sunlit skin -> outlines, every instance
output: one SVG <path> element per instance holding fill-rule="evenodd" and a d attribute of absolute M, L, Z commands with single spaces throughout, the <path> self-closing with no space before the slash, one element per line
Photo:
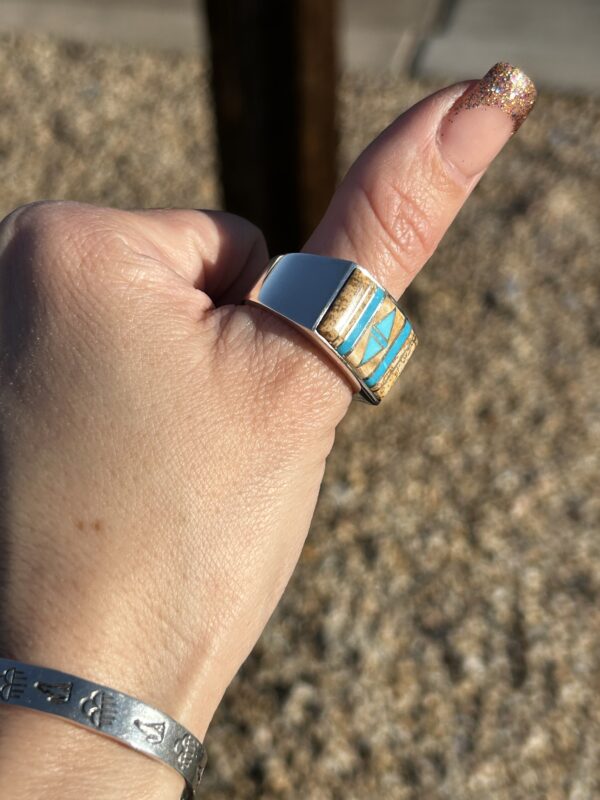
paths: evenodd
<path fill-rule="evenodd" d="M 335 430 L 353 397 L 347 380 L 307 339 L 266 311 L 239 303 L 269 259 L 261 233 L 247 221 L 224 213 L 176 210 L 127 212 L 69 203 L 40 204 L 18 209 L 0 227 L 1 438 L 2 655 L 84 676 L 138 697 L 172 715 L 203 739 L 222 694 L 257 640 L 289 580 L 306 536 Z M 398 298 L 419 272 L 491 160 L 513 134 L 513 120 L 501 105 L 448 113 L 472 82 L 440 90 L 400 116 L 370 145 L 351 168 L 304 250 L 357 261 Z M 54 800 L 179 798 L 181 779 L 165 767 L 111 741 L 52 718 L 0 705 L 0 783 L 5 797 Z M 31 753 L 36 753 L 44 768 L 31 770 Z M 410 369 L 418 369 L 418 350 Z"/>

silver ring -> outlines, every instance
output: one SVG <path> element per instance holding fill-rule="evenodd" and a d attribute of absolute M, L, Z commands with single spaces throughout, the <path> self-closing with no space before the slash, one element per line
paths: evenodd
<path fill-rule="evenodd" d="M 351 261 L 301 253 L 292 253 L 278 256 L 270 261 L 265 272 L 247 297 L 247 301 L 273 312 L 310 337 L 343 369 L 354 390 L 360 392 L 361 398 L 373 404 L 378 404 L 395 382 L 417 345 L 417 338 L 411 325 L 391 295 L 365 268 Z"/>
<path fill-rule="evenodd" d="M 180 800 L 193 800 L 207 760 L 206 752 L 201 742 L 186 729 L 169 716 L 137 699 L 108 687 L 65 673 L 0 657 L 0 703 L 19 706 L 61 717 L 68 721 L 114 739 L 175 769 L 185 779 L 185 789 Z"/>

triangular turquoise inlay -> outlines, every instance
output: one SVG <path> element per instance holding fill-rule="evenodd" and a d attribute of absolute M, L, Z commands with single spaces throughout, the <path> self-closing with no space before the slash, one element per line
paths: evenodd
<path fill-rule="evenodd" d="M 376 328 L 383 336 L 387 342 L 388 341 L 393 327 L 395 314 L 395 310 L 393 310 L 380 321 Z"/>
<path fill-rule="evenodd" d="M 384 317 L 378 324 L 374 326 L 370 333 L 366 348 L 361 361 L 360 365 L 364 364 L 376 355 L 383 349 L 387 347 L 394 323 L 396 310 L 392 310 L 389 314 Z"/>
<path fill-rule="evenodd" d="M 370 334 L 369 338 L 361 363 L 361 365 L 369 360 L 382 350 L 385 345 L 377 335 L 373 329 Z"/>

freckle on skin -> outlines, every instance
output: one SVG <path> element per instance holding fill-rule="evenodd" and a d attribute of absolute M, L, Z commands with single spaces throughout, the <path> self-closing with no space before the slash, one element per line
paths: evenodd
<path fill-rule="evenodd" d="M 94 519 L 90 524 L 91 529 L 96 532 L 102 531 L 104 526 L 102 519 Z M 76 528 L 80 531 L 84 531 L 86 527 L 85 522 L 79 518 L 75 523 Z"/>

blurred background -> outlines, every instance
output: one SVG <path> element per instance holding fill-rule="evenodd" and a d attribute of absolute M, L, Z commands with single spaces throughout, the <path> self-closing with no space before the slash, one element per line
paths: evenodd
<path fill-rule="evenodd" d="M 329 0 L 1 0 L 0 5 L 0 213 L 35 199 L 66 198 L 119 206 L 228 207 L 264 226 L 273 252 L 296 249 L 319 216 L 337 180 L 368 141 L 406 107 L 445 82 L 481 76 L 498 59 L 522 66 L 537 82 L 542 93 L 532 116 L 495 162 L 403 303 L 420 334 L 421 346 L 394 393 L 378 411 L 356 404 L 342 425 L 328 466 L 315 519 L 298 569 L 279 609 L 228 693 L 207 738 L 210 758 L 203 794 L 212 800 L 263 798 L 293 800 L 521 800 L 594 800 L 600 797 L 600 322 L 599 309 L 600 195 L 600 4 L 594 0 L 344 0 L 336 5 Z"/>

